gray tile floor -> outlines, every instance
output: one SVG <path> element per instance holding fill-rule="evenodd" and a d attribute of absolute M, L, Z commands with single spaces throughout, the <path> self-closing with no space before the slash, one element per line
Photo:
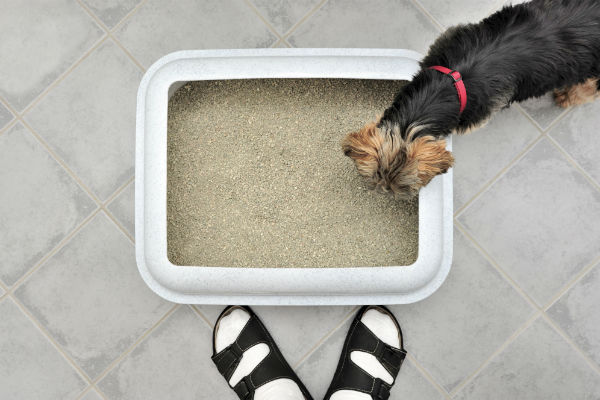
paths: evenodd
<path fill-rule="evenodd" d="M 209 361 L 211 326 L 222 307 L 171 305 L 151 293 L 139 277 L 135 266 L 133 236 L 133 160 L 136 88 L 146 67 L 163 54 L 180 49 L 254 47 L 408 47 L 422 52 L 446 26 L 482 18 L 507 0 L 216 0 L 167 2 L 160 0 L 3 0 L 0 16 L 0 248 L 0 399 L 235 399 Z M 484 130 L 455 140 L 455 257 L 450 277 L 437 293 L 419 304 L 392 307 L 403 327 L 409 355 L 391 399 L 600 399 L 600 177 L 599 102 L 566 111 L 554 107 L 549 96 L 503 110 Z M 336 363 L 354 307 L 261 307 L 257 310 L 316 399 L 323 395 Z"/>

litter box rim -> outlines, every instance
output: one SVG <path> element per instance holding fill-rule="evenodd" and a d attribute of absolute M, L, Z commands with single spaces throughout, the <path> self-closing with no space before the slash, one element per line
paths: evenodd
<path fill-rule="evenodd" d="M 167 111 L 168 99 L 176 89 L 189 81 L 214 79 L 291 78 L 334 78 L 410 80 L 419 69 L 420 54 L 410 50 L 392 49 L 234 49 L 230 50 L 190 50 L 171 53 L 156 61 L 145 73 L 138 90 L 136 124 L 135 229 L 137 265 L 143 280 L 159 296 L 176 303 L 200 304 L 297 305 L 389 304 L 406 304 L 422 300 L 437 290 L 445 280 L 451 267 L 453 244 L 453 205 L 452 170 L 435 178 L 419 193 L 419 239 L 417 260 L 410 266 L 331 268 L 242 268 L 230 267 L 178 266 L 171 263 L 167 256 L 166 179 Z M 447 148 L 451 150 L 453 141 L 449 138 Z"/>

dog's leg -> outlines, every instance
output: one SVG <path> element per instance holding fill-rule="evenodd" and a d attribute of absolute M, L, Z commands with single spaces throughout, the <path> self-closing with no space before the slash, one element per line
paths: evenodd
<path fill-rule="evenodd" d="M 561 107 L 565 108 L 586 103 L 593 101 L 600 96 L 599 85 L 599 78 L 592 78 L 582 83 L 569 87 L 558 89 L 554 91 L 554 98 L 557 105 Z"/>

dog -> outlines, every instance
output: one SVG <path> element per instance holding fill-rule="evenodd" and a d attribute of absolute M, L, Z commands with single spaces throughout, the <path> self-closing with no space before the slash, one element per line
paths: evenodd
<path fill-rule="evenodd" d="M 600 0 L 534 0 L 527 3 L 507 6 L 477 24 L 460 25 L 449 29 L 436 40 L 420 64 L 421 69 L 397 95 L 392 104 L 376 122 L 369 123 L 359 131 L 348 134 L 342 142 L 343 153 L 353 160 L 358 171 L 374 189 L 392 194 L 397 198 L 408 199 L 413 197 L 437 175 L 445 173 L 454 165 L 453 155 L 447 150 L 444 138 L 453 133 L 467 133 L 485 124 L 496 111 L 508 107 L 513 103 L 540 96 L 554 89 L 555 102 L 562 107 L 586 103 L 600 96 Z"/>

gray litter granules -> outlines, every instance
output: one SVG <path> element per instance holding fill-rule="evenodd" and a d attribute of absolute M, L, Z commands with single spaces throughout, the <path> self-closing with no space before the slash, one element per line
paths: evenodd
<path fill-rule="evenodd" d="M 374 120 L 391 102 L 395 94 L 404 83 L 396 81 L 325 79 L 263 79 L 257 80 L 201 81 L 186 84 L 170 98 L 168 116 L 168 257 L 176 265 L 248 267 L 340 267 L 410 265 L 416 260 L 418 244 L 418 201 L 404 202 L 367 190 L 350 159 L 342 154 L 340 142 L 346 133 L 360 128 L 367 122 Z"/>

